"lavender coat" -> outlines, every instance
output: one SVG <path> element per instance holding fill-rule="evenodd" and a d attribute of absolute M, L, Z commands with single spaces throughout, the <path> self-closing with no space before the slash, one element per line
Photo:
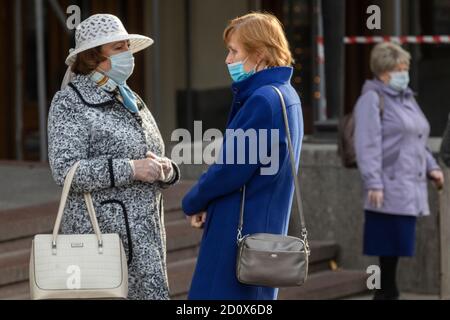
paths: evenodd
<path fill-rule="evenodd" d="M 429 172 L 436 169 L 440 169 L 431 153 L 427 148 L 427 141 L 431 130 L 428 122 L 413 96 L 413 92 L 409 88 L 403 92 L 398 92 L 378 80 L 367 80 L 363 87 L 362 93 L 355 107 L 355 148 L 358 166 L 363 180 L 365 209 L 382 213 L 413 216 L 425 216 L 430 214 L 428 202 L 427 185 L 427 177 Z M 384 190 L 384 202 L 381 208 L 377 209 L 370 205 L 367 198 L 367 191 L 372 189 Z M 384 98 L 384 111 L 381 118 L 380 114 L 380 93 Z"/>

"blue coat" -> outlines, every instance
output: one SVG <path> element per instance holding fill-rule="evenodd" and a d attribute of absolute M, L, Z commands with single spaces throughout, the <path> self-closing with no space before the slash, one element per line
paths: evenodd
<path fill-rule="evenodd" d="M 233 84 L 234 99 L 228 121 L 227 129 L 266 129 L 279 129 L 279 137 L 276 142 L 269 139 L 270 150 L 274 150 L 274 144 L 278 145 L 279 168 L 274 175 L 262 175 L 260 169 L 267 165 L 258 160 L 256 165 L 247 160 L 245 164 L 213 164 L 184 198 L 182 204 L 184 212 L 189 216 L 203 211 L 208 211 L 198 259 L 189 294 L 189 299 L 241 299 L 276 299 L 278 291 L 272 288 L 244 285 L 238 282 L 236 275 L 237 232 L 241 199 L 240 189 L 245 185 L 247 186 L 243 235 L 254 233 L 272 233 L 287 234 L 294 189 L 281 106 L 279 97 L 270 85 L 278 87 L 283 93 L 286 103 L 297 168 L 298 168 L 303 134 L 303 119 L 299 96 L 290 83 L 292 67 L 277 67 L 260 71 L 247 79 Z M 221 151 L 222 157 L 228 153 L 227 136 L 225 136 Z M 249 146 L 245 145 L 245 153 L 249 156 Z"/>
<path fill-rule="evenodd" d="M 365 190 L 364 195 L 365 209 L 382 213 L 412 216 L 424 216 L 430 213 L 428 202 L 427 185 L 427 176 L 431 171 L 440 169 L 431 153 L 427 148 L 427 143 L 430 131 L 430 127 L 428 121 L 413 97 L 413 92 L 409 88 L 402 92 L 396 91 L 378 80 L 367 80 L 362 90 L 362 94 L 355 107 L 355 148 L 358 166 L 363 180 Z M 368 190 L 384 190 L 384 201 L 381 208 L 377 209 L 370 205 L 367 198 Z M 384 109 L 382 117 L 380 117 L 380 93 L 384 99 Z"/>

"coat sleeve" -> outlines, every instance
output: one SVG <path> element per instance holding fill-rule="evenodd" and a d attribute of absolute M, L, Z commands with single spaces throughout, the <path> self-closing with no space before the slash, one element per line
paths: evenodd
<path fill-rule="evenodd" d="M 232 137 L 227 130 L 219 157 L 222 161 L 218 161 L 210 166 L 208 170 L 202 175 L 196 185 L 187 193 L 182 202 L 183 211 L 188 215 L 192 215 L 206 210 L 209 203 L 215 199 L 234 192 L 238 190 L 246 184 L 262 165 L 259 158 L 253 165 L 251 161 L 246 161 L 245 164 L 237 164 L 237 154 L 245 152 L 246 160 L 248 159 L 251 152 L 251 146 L 247 143 L 236 147 L 237 143 L 231 143 Z M 261 138 L 259 129 L 271 130 L 273 125 L 272 118 L 273 118 L 270 104 L 264 96 L 259 95 L 250 98 L 248 102 L 244 105 L 235 119 L 238 119 L 227 129 L 241 129 L 245 132 L 249 129 L 255 129 L 258 145 Z M 269 133 L 268 134 L 268 147 L 270 153 L 272 144 Z M 228 157 L 234 161 L 225 161 Z M 246 149 L 238 150 L 238 147 Z"/>
<path fill-rule="evenodd" d="M 444 132 L 442 141 L 440 149 L 440 157 L 447 167 L 450 167 L 450 115 L 449 118 L 447 122 L 447 125 Z"/>
<path fill-rule="evenodd" d="M 426 155 L 427 173 L 429 173 L 435 170 L 441 170 L 441 169 L 437 163 L 437 162 L 429 148 L 427 148 L 426 151 Z"/>
<path fill-rule="evenodd" d="M 72 166 L 78 161 L 80 161 L 80 165 L 75 175 L 72 185 L 72 190 L 79 192 L 89 192 L 114 187 L 124 186 L 133 182 L 133 174 L 129 159 L 120 159 L 108 156 L 93 158 L 89 156 L 90 134 L 90 124 L 83 107 L 69 98 L 66 93 L 60 91 L 55 96 L 51 104 L 48 121 L 48 143 L 49 161 L 52 174 L 55 181 L 58 185 L 63 186 L 66 175 Z"/>
<path fill-rule="evenodd" d="M 382 131 L 379 105 L 380 99 L 377 93 L 372 91 L 366 93 L 360 97 L 355 108 L 355 121 L 354 144 L 356 154 L 357 164 L 366 190 L 384 190 L 382 178 Z"/>
<path fill-rule="evenodd" d="M 181 177 L 180 170 L 177 164 L 173 161 L 170 162 L 172 162 L 173 172 L 173 176 L 171 180 L 166 182 L 160 182 L 160 187 L 164 189 L 166 189 L 176 184 L 180 181 Z"/>

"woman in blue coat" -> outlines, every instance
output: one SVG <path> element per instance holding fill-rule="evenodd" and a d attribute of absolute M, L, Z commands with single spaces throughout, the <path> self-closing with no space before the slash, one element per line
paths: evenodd
<path fill-rule="evenodd" d="M 189 299 L 265 299 L 269 300 L 277 298 L 278 289 L 246 285 L 237 281 L 236 274 L 237 235 L 241 195 L 241 188 L 246 185 L 245 209 L 243 235 L 254 233 L 266 233 L 287 234 L 294 189 L 293 177 L 290 170 L 289 157 L 280 100 L 278 95 L 271 86 L 275 86 L 281 90 L 286 103 L 297 168 L 299 164 L 301 144 L 303 133 L 303 121 L 299 96 L 290 83 L 292 72 L 292 58 L 282 26 L 278 19 L 268 14 L 252 13 L 231 21 L 224 33 L 224 40 L 229 50 L 226 60 L 233 82 L 232 88 L 234 97 L 227 125 L 227 131 L 218 161 L 210 167 L 208 171 L 201 176 L 198 182 L 183 199 L 183 209 L 194 227 L 203 227 L 204 231 L 198 259 L 189 294 Z M 231 143 L 234 137 L 231 130 L 235 132 L 248 133 L 247 137 L 254 137 L 241 144 Z M 259 155 L 256 162 L 250 160 L 255 157 L 256 149 L 251 149 L 256 140 Z M 245 161 L 239 161 L 239 155 L 245 155 Z"/>

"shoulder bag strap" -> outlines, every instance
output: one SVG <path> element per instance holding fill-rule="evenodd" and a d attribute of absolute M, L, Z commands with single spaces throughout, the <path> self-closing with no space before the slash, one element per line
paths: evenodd
<path fill-rule="evenodd" d="M 272 85 L 272 88 L 276 91 L 280 98 L 282 108 L 285 127 L 288 144 L 288 148 L 290 157 L 290 161 L 291 169 L 294 181 L 295 196 L 297 204 L 301 227 L 301 235 L 306 245 L 308 245 L 307 238 L 307 232 L 303 210 L 300 191 L 300 186 L 297 175 L 295 165 L 295 160 L 292 142 L 290 132 L 286 107 L 284 99 L 282 94 L 280 90 Z M 242 197 L 240 209 L 240 218 L 238 230 L 238 242 L 242 240 L 242 234 L 244 214 L 245 201 L 246 185 L 242 189 Z"/>

